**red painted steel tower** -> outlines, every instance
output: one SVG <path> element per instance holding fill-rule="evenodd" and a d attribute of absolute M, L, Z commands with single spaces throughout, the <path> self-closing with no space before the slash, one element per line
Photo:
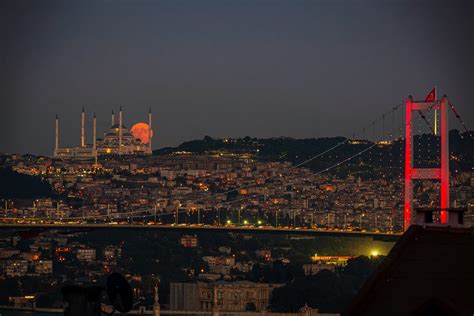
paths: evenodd
<path fill-rule="evenodd" d="M 449 198 L 449 142 L 448 115 L 449 104 L 446 95 L 441 100 L 427 101 L 414 101 L 410 95 L 406 101 L 406 123 L 405 130 L 406 134 L 405 151 L 405 176 L 404 199 L 404 230 L 408 229 L 413 217 L 413 180 L 426 179 L 440 180 L 440 208 L 441 212 L 440 217 L 441 223 L 447 223 L 447 214 L 446 209 L 450 207 Z M 412 121 L 412 111 L 439 110 L 441 117 L 440 131 L 441 143 L 441 164 L 439 168 L 413 168 L 413 144 Z"/>

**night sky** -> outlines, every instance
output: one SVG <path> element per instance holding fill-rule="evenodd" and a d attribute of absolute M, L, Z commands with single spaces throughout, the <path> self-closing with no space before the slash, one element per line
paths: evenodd
<path fill-rule="evenodd" d="M 86 108 L 88 143 L 92 134 L 92 112 L 97 112 L 99 137 L 110 126 L 110 111 L 123 105 L 125 126 L 146 120 L 149 106 L 154 114 L 154 149 L 209 135 L 213 137 L 271 137 L 284 136 L 297 137 L 348 136 L 412 94 L 417 99 L 423 98 L 436 83 L 440 95 L 447 93 L 470 129 L 474 127 L 474 1 L 389 1 L 385 0 L 311 1 L 119 1 L 4 1 L 0 2 L 0 151 L 53 155 L 55 112 L 60 116 L 60 146 L 80 145 L 80 108 Z M 450 126 L 461 128 L 453 118 Z"/>

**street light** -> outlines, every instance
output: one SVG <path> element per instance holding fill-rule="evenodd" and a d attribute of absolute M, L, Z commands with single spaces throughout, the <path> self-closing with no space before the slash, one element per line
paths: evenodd
<path fill-rule="evenodd" d="M 379 256 L 380 254 L 377 250 L 373 249 L 375 250 L 372 250 L 370 254 L 371 258 L 374 258 Z"/>

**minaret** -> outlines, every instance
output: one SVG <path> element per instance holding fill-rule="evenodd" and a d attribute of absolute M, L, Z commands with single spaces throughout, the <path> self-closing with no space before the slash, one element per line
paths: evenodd
<path fill-rule="evenodd" d="M 152 316 L 160 316 L 160 307 L 159 300 L 158 287 L 158 283 L 157 283 L 154 288 L 154 297 L 153 312 Z"/>
<path fill-rule="evenodd" d="M 96 128 L 96 114 L 94 111 L 93 122 L 93 153 L 95 161 L 95 167 L 99 166 L 98 165 L 98 158 L 97 145 Z"/>
<path fill-rule="evenodd" d="M 56 114 L 55 123 L 55 146 L 54 155 L 57 155 L 57 151 L 59 147 L 59 121 L 58 114 Z"/>
<path fill-rule="evenodd" d="M 149 152 L 152 153 L 152 132 L 152 115 L 151 108 L 149 109 L 148 120 L 148 140 Z"/>
<path fill-rule="evenodd" d="M 111 125 L 112 127 L 115 123 L 115 119 L 114 112 L 112 109 L 111 120 Z"/>
<path fill-rule="evenodd" d="M 93 118 L 93 150 L 96 150 L 96 114 L 94 111 Z"/>
<path fill-rule="evenodd" d="M 122 152 L 122 108 L 120 105 L 119 116 L 119 154 L 123 153 Z"/>
<path fill-rule="evenodd" d="M 85 116 L 84 107 L 82 108 L 81 123 L 81 147 L 85 147 L 85 139 L 84 135 L 85 127 L 84 129 L 85 120 Z"/>

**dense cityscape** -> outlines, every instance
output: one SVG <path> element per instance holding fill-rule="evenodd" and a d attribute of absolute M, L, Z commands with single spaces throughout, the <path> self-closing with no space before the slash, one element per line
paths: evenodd
<path fill-rule="evenodd" d="M 125 275 L 132 285 L 134 297 L 145 308 L 151 309 L 155 283 L 160 282 L 160 302 L 164 310 L 212 311 L 213 305 L 213 290 L 217 287 L 222 296 L 221 309 L 236 312 L 269 310 L 296 313 L 302 305 L 309 302 L 321 312 L 340 312 L 351 300 L 355 290 L 333 294 L 330 299 L 309 297 L 285 300 L 294 280 L 321 277 L 318 272 L 328 270 L 342 282 L 353 265 L 365 265 L 364 272 L 356 271 L 357 281 L 350 288 L 358 288 L 362 281 L 390 249 L 395 240 L 311 235 L 287 235 L 279 236 L 232 232 L 199 232 L 200 228 L 220 227 L 264 230 L 269 228 L 302 231 L 379 233 L 396 234 L 403 232 L 402 187 L 399 176 L 358 172 L 358 176 L 342 173 L 337 169 L 322 173 L 302 166 L 297 167 L 290 161 L 276 161 L 259 157 L 261 140 L 223 139 L 217 140 L 206 138 L 197 152 L 183 151 L 183 146 L 158 152 L 154 155 L 104 155 L 94 159 L 61 158 L 27 155 L 2 155 L 2 184 L 5 194 L 2 201 L 1 216 L 3 225 L 37 224 L 39 228 L 3 234 L 0 255 L 3 283 L 9 290 L 2 298 L 2 304 L 19 307 L 62 308 L 60 287 L 68 282 L 99 283 L 112 271 L 118 271 Z M 472 191 L 474 178 L 471 171 L 457 170 L 452 179 L 451 195 L 471 209 L 473 203 Z M 96 231 L 89 229 L 48 231 L 40 229 L 42 224 L 64 225 L 99 224 L 111 226 L 145 225 L 140 233 L 131 235 L 120 231 Z M 421 183 L 416 194 L 417 205 L 429 207 L 436 201 L 437 186 L 430 183 Z M 377 153 L 363 157 L 369 170 L 377 170 L 377 164 L 389 163 Z M 146 231 L 151 227 L 175 227 L 175 231 Z M 334 285 L 314 281 L 315 289 Z M 242 145 L 228 147 L 229 142 L 236 144 L 245 143 L 248 151 L 242 151 Z M 382 142 L 378 146 L 380 151 L 394 144 Z M 472 215 L 466 214 L 466 225 L 472 225 Z M 348 140 L 346 146 L 358 146 L 360 142 Z M 338 161 L 345 157 L 336 155 L 332 158 Z M 457 157 L 467 157 L 458 151 Z"/>
<path fill-rule="evenodd" d="M 401 181 L 384 177 L 364 178 L 351 175 L 342 178 L 333 173 L 316 173 L 306 167 L 292 168 L 291 162 L 271 162 L 252 159 L 254 153 L 245 153 L 236 157 L 231 153 L 220 152 L 216 155 L 201 155 L 179 152 L 174 154 L 144 157 L 112 157 L 102 160 L 97 164 L 90 161 L 61 160 L 52 158 L 14 155 L 3 157 L 4 164 L 11 167 L 12 172 L 39 177 L 51 186 L 51 197 L 13 200 L 4 199 L 2 203 L 3 222 L 14 221 L 73 222 L 77 221 L 100 222 L 115 224 L 123 223 L 162 224 L 242 225 L 357 230 L 389 232 L 400 232 L 404 229 L 401 215 L 402 187 Z M 472 173 L 468 171 L 459 171 L 452 180 L 452 194 L 464 206 L 468 206 L 472 197 Z M 436 202 L 437 186 L 428 182 L 419 186 L 419 206 L 430 206 Z"/>
<path fill-rule="evenodd" d="M 0 316 L 94 316 L 117 315 L 194 316 L 474 316 L 474 108 L 471 101 L 474 84 L 474 1 L 394 0 L 389 1 L 261 0 L 219 1 L 115 0 L 72 1 L 50 0 L 2 0 L 0 8 Z"/>

